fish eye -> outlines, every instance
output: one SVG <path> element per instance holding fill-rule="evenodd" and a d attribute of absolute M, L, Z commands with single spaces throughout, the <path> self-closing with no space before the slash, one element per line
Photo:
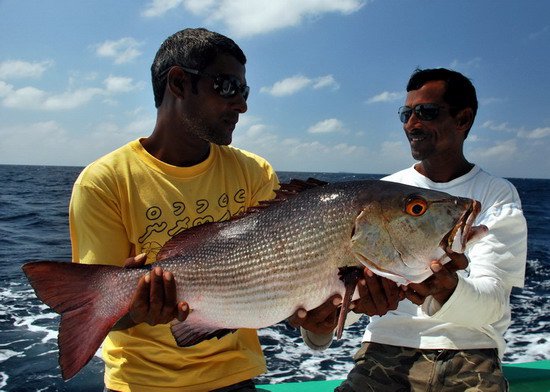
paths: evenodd
<path fill-rule="evenodd" d="M 428 204 L 425 199 L 415 195 L 408 198 L 405 205 L 405 212 L 410 215 L 415 217 L 423 215 L 428 209 Z"/>

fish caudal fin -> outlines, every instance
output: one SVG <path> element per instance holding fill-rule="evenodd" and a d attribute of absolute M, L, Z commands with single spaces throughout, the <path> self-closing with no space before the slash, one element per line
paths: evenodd
<path fill-rule="evenodd" d="M 131 271 L 117 267 L 102 265 L 90 265 L 65 262 L 40 261 L 25 264 L 22 268 L 39 299 L 61 315 L 58 338 L 59 360 L 62 376 L 65 380 L 72 377 L 89 362 L 102 343 L 109 331 L 120 318 L 128 312 L 131 299 L 131 295 L 123 295 L 114 278 L 120 278 L 121 271 Z"/>

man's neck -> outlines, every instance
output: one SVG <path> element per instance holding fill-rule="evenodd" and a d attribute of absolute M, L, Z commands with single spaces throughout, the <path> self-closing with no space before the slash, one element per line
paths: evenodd
<path fill-rule="evenodd" d="M 428 178 L 432 181 L 438 183 L 442 183 L 449 182 L 466 174 L 475 166 L 464 158 L 464 159 L 452 164 L 448 162 L 443 163 L 439 162 L 432 162 L 429 160 L 425 160 L 417 163 L 414 167 L 418 172 Z"/>
<path fill-rule="evenodd" d="M 174 166 L 183 167 L 190 167 L 198 164 L 204 161 L 208 158 L 210 151 L 210 143 L 201 139 L 195 139 L 191 140 L 187 139 L 183 135 L 179 138 L 162 136 L 154 132 L 151 136 L 140 141 L 143 147 L 153 156 L 161 161 Z"/>

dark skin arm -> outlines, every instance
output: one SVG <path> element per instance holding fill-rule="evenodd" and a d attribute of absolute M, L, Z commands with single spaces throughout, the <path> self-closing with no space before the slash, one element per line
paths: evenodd
<path fill-rule="evenodd" d="M 189 307 L 187 303 L 183 301 L 177 303 L 176 286 L 173 274 L 168 271 L 164 271 L 159 267 L 153 267 L 151 271 L 142 276 L 139 281 L 131 303 L 129 312 L 115 324 L 112 330 L 121 330 L 129 328 L 143 322 L 153 325 L 167 323 L 176 318 L 180 321 L 184 321 L 187 317 L 189 313 Z M 142 254 L 135 257 L 128 258 L 125 262 L 124 268 L 138 268 L 144 266 L 146 261 L 146 256 Z"/>
<path fill-rule="evenodd" d="M 358 281 L 358 290 L 360 298 L 351 303 L 350 308 L 356 313 L 362 313 L 370 315 L 381 315 L 385 314 L 390 310 L 396 309 L 399 301 L 405 297 L 403 291 L 393 282 L 385 278 L 375 275 L 365 267 L 364 272 L 364 277 Z M 297 310 L 288 320 L 291 325 L 295 327 L 301 327 L 319 335 L 326 335 L 331 333 L 336 328 L 338 317 L 338 313 L 342 300 L 341 295 L 333 295 L 324 303 L 318 307 L 309 311 L 309 312 L 302 308 Z"/>
<path fill-rule="evenodd" d="M 463 254 L 448 251 L 447 253 L 451 260 L 444 265 L 436 261 L 432 262 L 431 269 L 435 273 L 424 281 L 416 284 L 412 283 L 405 287 L 405 296 L 412 302 L 420 306 L 425 300 L 430 295 L 442 305 L 447 301 L 454 292 L 458 283 L 458 276 L 456 271 L 466 269 L 469 263 L 467 257 Z"/>

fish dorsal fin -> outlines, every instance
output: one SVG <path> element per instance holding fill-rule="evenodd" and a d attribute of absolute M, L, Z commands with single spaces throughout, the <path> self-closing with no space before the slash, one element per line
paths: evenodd
<path fill-rule="evenodd" d="M 280 188 L 274 191 L 276 195 L 274 199 L 263 201 L 257 206 L 249 208 L 244 214 L 245 216 L 247 213 L 260 211 L 274 204 L 277 204 L 294 196 L 305 190 L 327 185 L 329 183 L 324 181 L 313 178 L 309 178 L 306 180 L 292 179 L 287 183 L 281 183 Z"/>
<path fill-rule="evenodd" d="M 276 197 L 270 200 L 262 201 L 256 206 L 248 208 L 246 211 L 232 216 L 229 220 L 221 222 L 209 222 L 186 229 L 175 235 L 169 240 L 164 245 L 157 255 L 156 261 L 160 261 L 175 255 L 179 254 L 182 250 L 187 249 L 203 244 L 206 239 L 214 235 L 229 222 L 240 219 L 252 213 L 256 213 L 265 209 L 272 205 L 277 204 L 305 190 L 325 185 L 329 183 L 312 178 L 306 180 L 292 179 L 287 183 L 281 183 L 279 189 L 275 190 Z"/>

